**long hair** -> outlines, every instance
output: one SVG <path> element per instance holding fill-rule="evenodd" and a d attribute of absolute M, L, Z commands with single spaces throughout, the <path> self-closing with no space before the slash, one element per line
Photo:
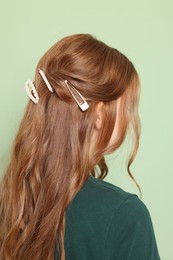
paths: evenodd
<path fill-rule="evenodd" d="M 34 84 L 40 97 L 39 103 L 35 104 L 30 100 L 27 105 L 11 150 L 10 160 L 0 184 L 0 259 L 27 260 L 53 259 L 56 244 L 61 260 L 65 259 L 64 239 L 65 221 L 65 213 L 68 206 L 90 174 L 100 179 L 104 179 L 109 171 L 104 158 L 104 154 L 115 151 L 123 142 L 129 129 L 134 129 L 134 146 L 127 167 L 130 177 L 135 181 L 129 167 L 134 159 L 138 149 L 140 132 L 140 122 L 138 114 L 138 108 L 140 87 L 138 75 L 131 61 L 116 49 L 111 47 L 89 34 L 77 34 L 65 37 L 53 45 L 43 56 L 38 63 L 35 73 Z M 64 80 L 68 80 L 83 96 L 89 104 L 89 109 L 83 112 L 79 108 L 65 86 Z M 121 97 L 121 107 L 120 111 L 121 123 L 119 139 L 108 151 L 107 147 L 113 131 L 116 120 L 117 101 Z M 93 140 L 93 134 L 95 130 L 96 112 L 96 107 L 99 101 L 103 101 L 103 126 L 98 133 L 97 139 Z M 49 91 L 39 74 L 38 69 L 42 69 L 54 90 L 54 94 Z"/>

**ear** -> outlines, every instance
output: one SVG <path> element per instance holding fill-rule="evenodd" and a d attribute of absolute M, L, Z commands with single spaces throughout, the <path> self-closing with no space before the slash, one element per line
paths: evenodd
<path fill-rule="evenodd" d="M 103 116 L 103 107 L 104 103 L 103 102 L 99 102 L 96 107 L 96 119 L 95 124 L 96 130 L 100 130 L 101 126 L 102 126 Z"/>

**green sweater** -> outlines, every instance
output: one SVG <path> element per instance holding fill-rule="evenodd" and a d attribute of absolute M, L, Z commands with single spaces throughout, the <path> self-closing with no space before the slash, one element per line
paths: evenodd
<path fill-rule="evenodd" d="M 97 179 L 90 175 L 84 185 L 79 191 L 67 209 L 66 214 L 65 244 L 66 260 L 160 260 L 152 223 L 149 211 L 143 202 L 139 199 L 137 195 L 129 193 L 114 185 L 105 181 Z M 55 260 L 59 259 L 55 249 Z"/>

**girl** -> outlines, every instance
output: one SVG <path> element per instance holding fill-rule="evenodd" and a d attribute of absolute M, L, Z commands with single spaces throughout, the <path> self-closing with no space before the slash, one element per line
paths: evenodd
<path fill-rule="evenodd" d="M 129 59 L 117 50 L 100 41 L 88 34 L 78 34 L 65 37 L 53 45 L 40 60 L 36 68 L 34 82 L 28 80 L 25 85 L 25 89 L 31 100 L 29 101 L 17 134 L 13 144 L 10 161 L 0 185 L 0 259 L 19 260 L 61 259 L 72 260 L 158 260 L 159 258 L 154 232 L 150 215 L 146 207 L 137 195 L 129 193 L 114 185 L 103 180 L 108 173 L 108 169 L 104 158 L 105 154 L 111 153 L 121 146 L 128 132 L 134 129 L 134 146 L 128 164 L 127 169 L 130 176 L 135 181 L 130 170 L 130 166 L 135 157 L 139 145 L 140 123 L 138 114 L 139 92 L 139 80 L 137 72 Z"/>

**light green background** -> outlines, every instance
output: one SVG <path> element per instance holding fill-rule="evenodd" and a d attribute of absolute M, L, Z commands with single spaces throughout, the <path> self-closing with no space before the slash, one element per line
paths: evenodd
<path fill-rule="evenodd" d="M 0 86 L 0 153 L 1 173 L 8 156 L 10 147 L 28 99 L 23 87 L 26 80 L 33 77 L 36 65 L 39 59 L 49 47 L 64 36 L 76 33 L 90 33 L 126 54 L 133 62 L 140 75 L 142 92 L 141 91 L 140 112 L 142 127 L 141 141 L 138 154 L 132 168 L 133 172 L 143 191 L 143 202 L 147 205 L 152 218 L 161 259 L 166 260 L 173 260 L 173 236 L 173 169 L 172 165 L 173 159 L 173 54 L 173 1 L 153 0 L 149 1 L 131 0 L 118 1 L 109 0 L 105 1 L 97 0 L 51 1 L 32 0 L 28 1 L 20 0 L 12 1 L 0 0 L 0 6 Z M 121 150 L 120 155 L 115 159 L 109 160 L 110 172 L 106 180 L 131 192 L 138 193 L 136 187 L 128 177 L 125 168 L 125 150 Z"/>

